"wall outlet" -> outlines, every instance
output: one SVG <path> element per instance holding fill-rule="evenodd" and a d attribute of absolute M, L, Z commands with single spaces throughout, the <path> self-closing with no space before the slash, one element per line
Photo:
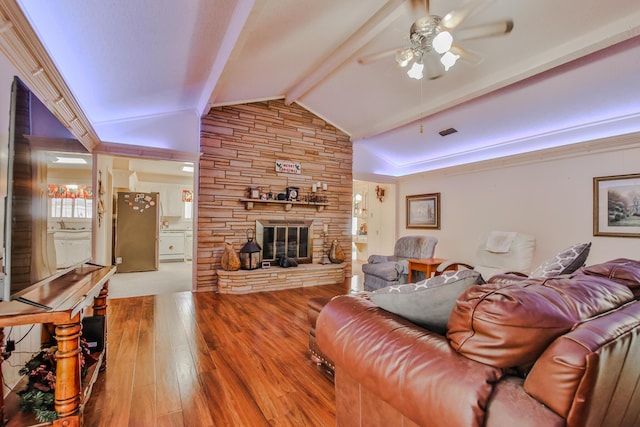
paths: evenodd
<path fill-rule="evenodd" d="M 116 257 L 116 261 L 115 259 L 116 265 L 122 264 L 123 260 L 122 257 Z"/>

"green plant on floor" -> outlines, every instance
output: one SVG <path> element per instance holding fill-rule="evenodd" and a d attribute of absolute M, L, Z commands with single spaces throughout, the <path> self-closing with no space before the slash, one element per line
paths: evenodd
<path fill-rule="evenodd" d="M 58 415 L 54 408 L 54 395 L 56 379 L 57 345 L 44 348 L 25 363 L 24 367 L 20 369 L 19 374 L 27 376 L 28 380 L 25 390 L 19 392 L 21 410 L 25 412 L 33 412 L 39 422 L 50 422 L 58 418 Z M 96 359 L 91 356 L 85 339 L 80 339 L 80 345 L 81 349 L 80 356 L 80 360 L 83 379 L 86 374 L 90 366 L 96 363 Z"/>

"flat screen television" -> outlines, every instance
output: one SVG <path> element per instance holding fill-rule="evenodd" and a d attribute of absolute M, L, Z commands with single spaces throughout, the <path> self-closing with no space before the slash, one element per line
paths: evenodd
<path fill-rule="evenodd" d="M 91 228 L 93 212 L 92 171 L 92 155 L 57 119 L 17 76 L 12 83 L 7 164 L 7 194 L 5 200 L 4 255 L 3 259 L 4 275 L 0 297 L 4 301 L 17 300 L 35 305 L 40 303 L 29 299 L 33 289 L 46 284 L 85 263 L 91 258 Z M 64 236 L 71 236 L 74 243 L 81 241 L 84 249 L 69 262 L 68 244 L 70 240 Z"/>

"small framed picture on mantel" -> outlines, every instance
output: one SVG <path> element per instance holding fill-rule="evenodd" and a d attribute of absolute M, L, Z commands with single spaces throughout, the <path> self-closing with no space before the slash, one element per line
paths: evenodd
<path fill-rule="evenodd" d="M 428 194 L 406 196 L 406 228 L 419 229 L 440 229 L 440 193 L 432 193 Z"/>

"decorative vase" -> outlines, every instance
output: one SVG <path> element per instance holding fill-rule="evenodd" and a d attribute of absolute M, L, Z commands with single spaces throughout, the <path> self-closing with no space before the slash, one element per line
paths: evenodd
<path fill-rule="evenodd" d="M 222 255 L 221 262 L 222 268 L 227 271 L 235 271 L 240 269 L 241 263 L 238 254 L 234 251 L 232 243 L 225 242 L 225 247 L 224 251 Z"/>
<path fill-rule="evenodd" d="M 334 239 L 331 246 L 329 254 L 329 259 L 330 259 L 332 263 L 334 263 L 338 264 L 344 262 L 345 258 L 345 256 L 344 252 L 340 246 L 338 240 Z"/>

